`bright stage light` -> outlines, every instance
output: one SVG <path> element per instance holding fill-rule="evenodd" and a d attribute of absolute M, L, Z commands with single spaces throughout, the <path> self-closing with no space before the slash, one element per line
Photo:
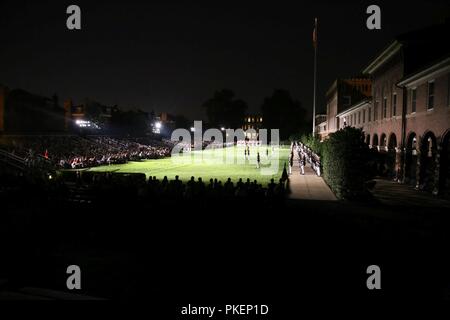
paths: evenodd
<path fill-rule="evenodd" d="M 79 119 L 74 122 L 78 125 L 78 126 L 83 128 L 90 127 L 91 127 L 92 123 L 89 121 L 81 120 Z"/>
<path fill-rule="evenodd" d="M 157 122 L 156 121 L 155 126 L 157 129 L 161 129 L 162 125 L 162 123 L 161 122 Z"/>

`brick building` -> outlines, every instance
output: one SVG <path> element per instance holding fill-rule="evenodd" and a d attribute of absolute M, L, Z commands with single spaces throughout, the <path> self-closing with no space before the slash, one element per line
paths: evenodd
<path fill-rule="evenodd" d="M 450 111 L 450 56 L 403 79 L 398 84 L 405 92 L 407 102 L 405 108 L 404 146 L 403 179 L 407 182 L 415 184 L 417 188 L 423 188 L 431 190 L 435 193 L 449 193 L 450 181 L 449 163 Z"/>
<path fill-rule="evenodd" d="M 337 79 L 328 90 L 326 94 L 327 102 L 327 120 L 326 118 L 327 125 L 327 129 L 325 133 L 321 134 L 321 138 L 326 138 L 327 135 L 341 128 L 343 124 L 339 122 L 340 118 L 336 116 L 341 112 L 347 109 L 354 104 L 366 99 L 371 96 L 371 81 L 367 78 L 354 78 L 350 79 Z"/>
<path fill-rule="evenodd" d="M 326 137 L 328 132 L 327 129 L 327 114 L 317 114 L 315 117 L 315 132 L 320 138 L 322 142 Z"/>
<path fill-rule="evenodd" d="M 414 185 L 418 189 L 422 189 L 446 195 L 450 193 L 449 139 L 450 121 L 450 43 L 444 40 L 450 34 L 449 23 L 435 26 L 412 32 L 397 37 L 389 46 L 373 59 L 363 71 L 364 75 L 370 78 L 372 84 L 371 97 L 347 107 L 343 103 L 341 111 L 334 106 L 333 94 L 330 95 L 328 119 L 329 133 L 348 125 L 361 128 L 365 134 L 365 141 L 379 152 L 382 167 L 385 174 L 400 181 Z M 335 126 L 330 125 L 330 121 L 335 121 Z"/>

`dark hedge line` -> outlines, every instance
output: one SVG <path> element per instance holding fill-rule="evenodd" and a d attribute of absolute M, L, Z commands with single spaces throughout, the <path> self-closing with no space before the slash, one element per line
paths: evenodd
<path fill-rule="evenodd" d="M 374 175 L 373 164 L 373 156 L 368 146 L 364 141 L 364 136 L 361 130 L 349 126 L 330 135 L 327 140 L 323 142 L 319 142 L 317 138 L 305 137 L 301 140 L 305 144 L 321 157 L 322 169 L 324 179 L 335 194 L 340 199 L 364 199 L 370 196 L 369 188 L 370 184 L 368 182 L 373 179 Z"/>

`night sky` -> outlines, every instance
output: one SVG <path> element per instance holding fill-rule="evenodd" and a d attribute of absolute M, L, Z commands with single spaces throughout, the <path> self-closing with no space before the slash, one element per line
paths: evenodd
<path fill-rule="evenodd" d="M 39 94 L 49 96 L 57 93 L 61 100 L 71 97 L 79 104 L 87 97 L 108 105 L 116 104 L 123 107 L 183 114 L 191 118 L 204 118 L 204 113 L 201 104 L 218 89 L 227 88 L 234 90 L 237 96 L 247 101 L 252 112 L 258 112 L 264 97 L 270 95 L 275 88 L 288 89 L 307 109 L 311 110 L 313 91 L 313 58 L 312 33 L 314 16 L 319 17 L 318 108 L 325 109 L 325 92 L 335 78 L 356 76 L 372 57 L 389 44 L 395 34 L 441 22 L 450 14 L 449 1 L 380 2 L 364 1 L 355 2 L 285 1 L 258 2 L 230 1 L 181 2 L 161 1 L 9 1 L 0 0 L 0 83 L 12 88 L 21 88 Z M 71 31 L 66 28 L 66 7 L 71 4 L 80 5 L 82 13 L 82 31 Z M 382 11 L 382 30 L 371 31 L 366 28 L 366 7 L 371 4 L 379 4 Z"/>

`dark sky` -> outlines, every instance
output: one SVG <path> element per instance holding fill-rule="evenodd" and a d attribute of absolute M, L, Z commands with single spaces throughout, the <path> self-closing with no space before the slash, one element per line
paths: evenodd
<path fill-rule="evenodd" d="M 237 96 L 247 101 L 251 111 L 258 111 L 264 98 L 277 88 L 288 89 L 307 109 L 311 109 L 313 65 L 312 30 L 315 15 L 319 18 L 318 108 L 324 109 L 325 92 L 335 78 L 356 75 L 372 57 L 387 45 L 394 35 L 413 29 L 443 21 L 450 13 L 449 1 L 382 2 L 370 1 L 349 2 L 293 1 L 248 2 L 240 1 L 185 1 L 181 2 L 161 1 L 0 1 L 0 82 L 11 88 L 22 88 L 35 93 L 48 96 L 57 93 L 62 100 L 71 97 L 80 104 L 86 96 L 106 104 L 183 114 L 191 118 L 201 118 L 205 115 L 200 105 L 217 90 L 225 87 L 234 90 Z M 82 31 L 69 31 L 66 27 L 66 7 L 71 4 L 80 5 L 82 12 Z M 371 31 L 366 28 L 366 7 L 371 4 L 379 4 L 382 11 L 382 30 Z"/>

